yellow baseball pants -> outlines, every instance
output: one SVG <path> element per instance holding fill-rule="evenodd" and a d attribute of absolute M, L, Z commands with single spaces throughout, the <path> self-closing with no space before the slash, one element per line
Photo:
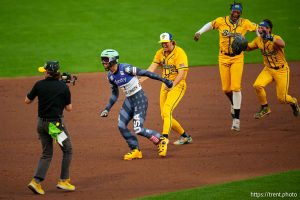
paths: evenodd
<path fill-rule="evenodd" d="M 163 129 L 162 134 L 169 134 L 172 127 L 172 129 L 180 134 L 184 134 L 184 130 L 177 120 L 173 118 L 172 113 L 175 108 L 178 104 L 184 95 L 186 90 L 186 84 L 185 80 L 182 80 L 173 88 L 169 91 L 165 86 L 166 85 L 162 84 L 160 94 L 160 104 L 161 114 L 163 121 Z"/>
<path fill-rule="evenodd" d="M 259 100 L 260 104 L 263 105 L 267 104 L 267 99 L 266 92 L 264 88 L 270 83 L 273 81 L 275 82 L 276 86 L 277 99 L 278 99 L 280 103 L 293 104 L 295 103 L 295 100 L 288 94 L 289 82 L 289 75 L 290 71 L 288 65 L 287 65 L 282 68 L 277 70 L 269 68 L 270 67 L 264 67 L 264 68 L 258 76 L 256 80 L 253 85 L 253 87 L 254 87 Z"/>
<path fill-rule="evenodd" d="M 226 93 L 233 91 L 237 92 L 242 90 L 241 89 L 241 84 L 243 69 L 244 62 L 243 59 L 243 55 L 242 55 L 231 57 L 221 54 L 219 56 L 219 69 L 221 80 L 222 86 L 222 90 Z"/>

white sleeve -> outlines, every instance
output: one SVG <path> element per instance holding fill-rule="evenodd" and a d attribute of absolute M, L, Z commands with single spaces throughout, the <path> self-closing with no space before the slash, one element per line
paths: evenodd
<path fill-rule="evenodd" d="M 256 35 L 260 37 L 261 36 L 258 30 L 258 27 L 256 30 Z"/>
<path fill-rule="evenodd" d="M 212 30 L 212 24 L 213 23 L 209 22 L 206 24 L 198 31 L 195 33 L 200 33 L 200 35 L 204 33 L 205 32 L 210 31 L 208 30 Z"/>

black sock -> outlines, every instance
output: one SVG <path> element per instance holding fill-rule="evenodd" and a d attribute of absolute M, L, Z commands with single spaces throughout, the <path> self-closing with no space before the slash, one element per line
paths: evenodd
<path fill-rule="evenodd" d="M 262 108 L 268 107 L 268 104 L 263 104 L 265 105 L 261 105 Z"/>
<path fill-rule="evenodd" d="M 163 137 L 168 138 L 168 134 L 163 134 Z"/>
<path fill-rule="evenodd" d="M 184 137 L 188 137 L 191 136 L 187 133 L 185 132 L 181 135 Z"/>
<path fill-rule="evenodd" d="M 34 178 L 36 182 L 36 183 L 40 183 L 42 180 L 40 178 L 34 177 Z"/>
<path fill-rule="evenodd" d="M 232 98 L 233 94 L 231 90 L 230 92 L 226 92 L 225 95 L 227 96 L 231 103 L 232 106 L 233 104 L 233 99 Z"/>
<path fill-rule="evenodd" d="M 234 109 L 234 118 L 239 119 L 240 117 L 240 109 Z"/>

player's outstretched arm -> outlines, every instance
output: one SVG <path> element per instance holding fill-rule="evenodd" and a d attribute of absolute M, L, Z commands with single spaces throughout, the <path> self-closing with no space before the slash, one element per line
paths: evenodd
<path fill-rule="evenodd" d="M 101 111 L 100 116 L 103 117 L 107 117 L 110 110 L 113 106 L 117 100 L 119 96 L 119 92 L 118 87 L 117 85 L 111 84 L 111 87 L 112 93 L 110 97 L 109 101 L 104 110 Z"/>
<path fill-rule="evenodd" d="M 173 84 L 173 82 L 172 81 L 162 77 L 159 75 L 155 73 L 145 70 L 137 68 L 137 75 L 140 76 L 145 76 L 155 80 L 159 80 L 164 83 L 165 83 L 165 84 L 168 88 L 172 88 Z"/>
<path fill-rule="evenodd" d="M 210 30 L 212 30 L 212 24 L 213 23 L 209 22 L 208 23 L 204 25 L 201 29 L 196 32 L 194 36 L 194 40 L 197 41 L 199 40 L 202 34 Z"/>
<path fill-rule="evenodd" d="M 251 51 L 259 48 L 258 47 L 256 40 L 255 38 L 254 40 L 247 44 L 246 52 L 247 51 Z"/>
<path fill-rule="evenodd" d="M 164 78 L 157 74 L 146 70 L 140 69 L 136 67 L 132 66 L 128 66 L 125 68 L 125 72 L 132 75 L 142 76 L 147 77 L 152 79 L 161 81 L 161 82 L 165 83 L 168 88 L 171 88 L 173 85 L 172 81 L 169 80 Z"/>
<path fill-rule="evenodd" d="M 158 64 L 157 63 L 153 63 L 148 67 L 147 71 L 154 72 L 155 72 L 156 68 L 157 70 Z M 148 79 L 148 77 L 146 76 L 142 76 L 144 77 L 140 78 L 139 82 L 140 80 L 140 84 L 141 83 Z"/>

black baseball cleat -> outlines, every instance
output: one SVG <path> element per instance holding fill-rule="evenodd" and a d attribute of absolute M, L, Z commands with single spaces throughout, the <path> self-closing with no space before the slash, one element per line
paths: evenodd
<path fill-rule="evenodd" d="M 300 109 L 296 98 L 292 98 L 296 101 L 294 102 L 296 103 L 292 104 L 291 105 L 293 111 L 293 115 L 296 117 L 300 116 L 299 115 Z"/>

